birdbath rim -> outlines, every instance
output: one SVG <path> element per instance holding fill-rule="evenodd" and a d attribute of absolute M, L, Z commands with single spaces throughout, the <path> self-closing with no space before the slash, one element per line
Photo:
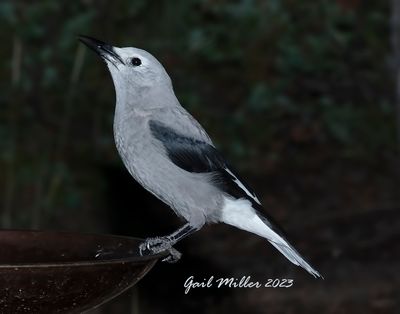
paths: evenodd
<path fill-rule="evenodd" d="M 157 260 L 164 257 L 167 257 L 169 253 L 166 251 L 151 255 L 146 255 L 142 256 L 138 254 L 139 252 L 132 250 L 128 256 L 114 257 L 108 259 L 100 258 L 82 258 L 81 260 L 73 261 L 66 261 L 44 262 L 39 261 L 35 262 L 22 262 L 0 263 L 0 269 L 13 267 L 16 268 L 33 268 L 54 267 L 77 266 L 85 266 L 120 263 L 136 263 L 147 262 L 151 260 Z M 65 231 L 38 229 L 0 229 L 0 235 L 7 232 L 23 233 L 27 233 L 38 234 L 42 233 L 58 235 L 71 236 L 93 237 L 100 238 L 102 237 L 107 238 L 119 239 L 123 240 L 143 242 L 142 238 L 119 235 L 85 232 Z"/>

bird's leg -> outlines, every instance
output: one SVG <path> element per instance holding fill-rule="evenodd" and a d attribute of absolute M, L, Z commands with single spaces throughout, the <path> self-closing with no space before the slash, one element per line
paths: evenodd
<path fill-rule="evenodd" d="M 194 227 L 188 223 L 186 224 L 171 234 L 166 237 L 173 243 L 172 245 L 176 244 L 179 241 L 193 233 L 198 230 L 200 230 L 198 228 Z"/>
<path fill-rule="evenodd" d="M 175 262 L 180 259 L 181 255 L 177 250 L 172 247 L 174 245 L 179 241 L 189 235 L 198 230 L 198 228 L 194 227 L 188 223 L 183 226 L 171 234 L 166 236 L 161 237 L 149 238 L 139 245 L 139 251 L 141 256 L 155 254 L 168 250 L 170 254 L 167 258 L 163 259 L 163 261 L 171 262 Z"/>

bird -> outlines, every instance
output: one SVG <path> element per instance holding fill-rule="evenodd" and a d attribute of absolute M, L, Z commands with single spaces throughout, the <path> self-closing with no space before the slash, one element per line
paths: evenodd
<path fill-rule="evenodd" d="M 79 35 L 78 39 L 101 57 L 106 64 L 113 80 L 116 96 L 116 101 L 113 125 L 114 138 L 117 150 L 127 170 L 135 180 L 156 197 L 165 203 L 180 217 L 187 223 L 170 235 L 148 238 L 140 245 L 140 255 L 156 254 L 168 249 L 171 254 L 169 261 L 173 262 L 180 258 L 180 253 L 173 248 L 177 242 L 199 230 L 206 224 L 224 223 L 257 235 L 266 239 L 293 264 L 301 267 L 316 278 L 322 278 L 321 274 L 309 264 L 287 239 L 283 230 L 266 212 L 256 194 L 219 152 L 208 134 L 196 119 L 182 107 L 174 92 L 172 81 L 162 64 L 150 52 L 134 47 L 117 47 L 89 36 Z"/>

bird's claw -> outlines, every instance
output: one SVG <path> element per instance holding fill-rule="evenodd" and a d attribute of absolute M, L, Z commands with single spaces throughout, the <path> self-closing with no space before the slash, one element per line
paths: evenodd
<path fill-rule="evenodd" d="M 175 263 L 179 261 L 182 255 L 182 253 L 181 253 L 174 248 L 172 246 L 171 249 L 168 250 L 169 254 L 167 257 L 162 260 L 162 262 L 173 263 Z"/>
<path fill-rule="evenodd" d="M 166 237 L 157 237 L 155 238 L 149 238 L 139 245 L 139 252 L 141 256 L 152 255 L 167 251 L 169 252 L 169 255 L 161 261 L 171 263 L 175 263 L 180 259 L 182 254 L 178 251 L 172 247 L 173 242 Z"/>
<path fill-rule="evenodd" d="M 170 249 L 172 247 L 171 242 L 170 240 L 165 237 L 156 237 L 154 238 L 149 238 L 139 245 L 139 251 L 141 256 L 156 254 Z"/>

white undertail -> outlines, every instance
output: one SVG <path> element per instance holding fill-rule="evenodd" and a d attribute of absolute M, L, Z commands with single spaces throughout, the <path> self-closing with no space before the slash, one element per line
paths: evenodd
<path fill-rule="evenodd" d="M 221 220 L 223 222 L 241 229 L 258 235 L 265 238 L 289 260 L 294 264 L 303 268 L 315 277 L 323 278 L 318 271 L 315 270 L 285 238 L 272 229 L 269 225 L 271 225 L 267 219 L 259 216 L 253 208 L 250 201 L 243 199 L 236 200 L 226 197 L 225 196 Z"/>

